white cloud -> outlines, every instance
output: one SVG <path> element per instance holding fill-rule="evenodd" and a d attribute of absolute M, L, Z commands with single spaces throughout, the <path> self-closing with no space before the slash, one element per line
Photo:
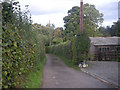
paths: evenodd
<path fill-rule="evenodd" d="M 57 28 L 58 27 L 59 27 L 64 25 L 63 18 L 63 17 L 67 15 L 67 11 L 73 7 L 74 6 L 80 6 L 80 0 L 19 0 L 21 5 L 22 5 L 22 9 L 24 5 L 29 5 L 29 8 L 31 12 L 33 21 L 45 25 L 49 22 L 50 19 L 52 24 L 53 22 Z M 105 20 L 103 24 L 106 26 L 107 25 L 111 25 L 113 21 L 114 22 L 117 21 L 117 17 L 118 15 L 117 10 L 118 12 L 117 8 L 118 6 L 117 2 L 120 0 L 83 0 L 85 4 L 86 3 L 94 4 L 98 10 L 104 14 Z"/>

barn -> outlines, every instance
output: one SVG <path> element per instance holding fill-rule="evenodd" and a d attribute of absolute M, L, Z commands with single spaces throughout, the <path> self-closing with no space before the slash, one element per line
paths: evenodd
<path fill-rule="evenodd" d="M 90 58 L 90 60 L 100 60 L 98 61 L 106 60 L 111 61 L 109 60 L 114 61 L 112 60 L 117 61 L 118 59 L 118 52 L 120 49 L 120 37 L 89 37 L 91 41 L 90 45 L 90 49 L 89 53 L 93 55 L 93 58 Z"/>

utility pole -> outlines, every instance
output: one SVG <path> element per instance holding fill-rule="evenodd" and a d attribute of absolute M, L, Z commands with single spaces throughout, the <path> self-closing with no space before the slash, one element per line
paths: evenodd
<path fill-rule="evenodd" d="M 81 0 L 80 5 L 80 32 L 83 33 L 83 0 Z"/>
<path fill-rule="evenodd" d="M 50 31 L 50 19 L 49 21 L 49 46 L 51 46 L 51 42 Z"/>

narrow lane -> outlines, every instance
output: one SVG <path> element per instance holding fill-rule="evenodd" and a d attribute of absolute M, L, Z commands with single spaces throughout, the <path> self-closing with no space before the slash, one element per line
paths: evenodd
<path fill-rule="evenodd" d="M 81 71 L 77 71 L 71 68 L 64 64 L 64 63 L 61 59 L 54 55 L 48 54 L 46 55 L 47 59 L 47 60 L 43 70 L 43 79 L 42 88 L 114 88 L 114 86 L 108 84 L 100 81 L 96 79 L 89 75 L 88 75 Z"/>

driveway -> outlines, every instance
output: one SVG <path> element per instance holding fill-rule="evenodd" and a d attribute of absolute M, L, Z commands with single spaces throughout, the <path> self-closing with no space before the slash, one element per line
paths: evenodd
<path fill-rule="evenodd" d="M 84 70 L 98 76 L 99 77 L 109 82 L 114 84 L 114 85 L 118 86 L 118 78 L 119 80 L 118 76 L 119 78 L 118 74 L 119 76 L 118 71 L 118 67 L 120 64 L 120 63 L 112 61 L 90 61 L 88 62 L 89 66 L 88 68 L 84 68 L 81 70 Z"/>
<path fill-rule="evenodd" d="M 106 83 L 102 82 L 99 80 L 81 71 L 77 71 L 71 68 L 64 64 L 64 63 L 61 59 L 54 55 L 48 54 L 46 55 L 47 59 L 47 60 L 43 70 L 43 77 L 42 82 L 43 80 L 42 87 L 43 88 L 113 88 L 115 87 Z"/>

